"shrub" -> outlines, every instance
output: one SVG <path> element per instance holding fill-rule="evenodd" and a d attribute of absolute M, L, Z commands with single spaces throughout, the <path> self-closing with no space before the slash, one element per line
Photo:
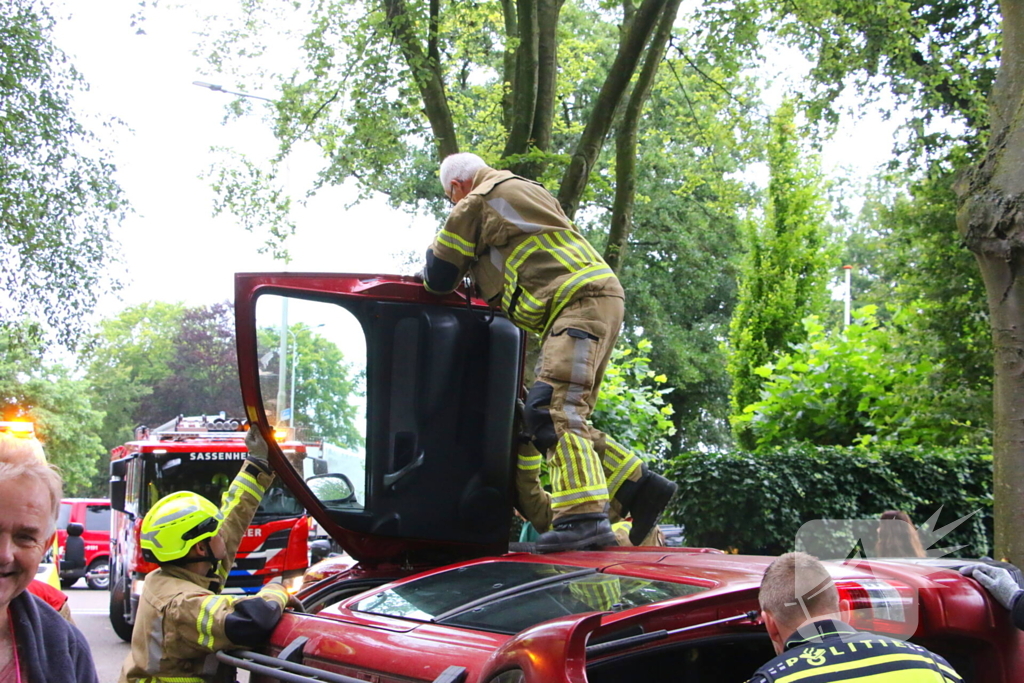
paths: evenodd
<path fill-rule="evenodd" d="M 940 547 L 964 545 L 955 555 L 979 557 L 988 554 L 992 536 L 992 452 L 966 448 L 914 448 L 880 447 L 869 452 L 863 448 L 825 447 L 797 443 L 791 447 L 755 454 L 744 452 L 718 453 L 684 453 L 665 462 L 664 474 L 681 486 L 667 513 L 675 523 L 684 526 L 687 545 L 716 547 L 746 553 L 776 555 L 793 550 L 796 533 L 805 522 L 817 519 L 840 519 L 875 518 L 886 509 L 905 510 L 919 526 L 942 506 L 938 527 L 981 509 L 939 543 Z"/>

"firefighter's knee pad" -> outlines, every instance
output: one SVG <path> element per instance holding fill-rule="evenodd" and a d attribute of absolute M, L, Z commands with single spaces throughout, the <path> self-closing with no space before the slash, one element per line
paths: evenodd
<path fill-rule="evenodd" d="M 550 407 L 554 389 L 551 385 L 537 380 L 529 390 L 525 401 L 524 416 L 527 430 L 535 446 L 541 453 L 545 453 L 557 443 L 557 437 L 550 413 Z"/>

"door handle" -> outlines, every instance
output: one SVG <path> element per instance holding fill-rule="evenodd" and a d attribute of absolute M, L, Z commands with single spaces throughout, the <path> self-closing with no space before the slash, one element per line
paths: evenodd
<path fill-rule="evenodd" d="M 393 489 L 398 482 L 423 464 L 425 456 L 422 451 L 414 460 L 403 467 L 399 470 L 394 472 L 385 474 L 383 480 L 384 486 Z"/>

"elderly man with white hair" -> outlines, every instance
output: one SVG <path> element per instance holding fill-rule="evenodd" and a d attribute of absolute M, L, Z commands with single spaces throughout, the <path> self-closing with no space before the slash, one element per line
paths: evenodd
<path fill-rule="evenodd" d="M 485 299 L 518 326 L 543 338 L 535 383 L 528 391 L 524 413 L 526 427 L 537 452 L 525 451 L 519 454 L 517 482 L 520 511 L 541 531 L 550 518 L 553 528 L 538 536 L 536 548 L 542 552 L 577 549 L 618 543 L 608 520 L 609 511 L 633 518 L 630 541 L 638 546 L 653 528 L 677 486 L 648 469 L 635 454 L 589 424 L 601 383 L 624 317 L 624 292 L 615 274 L 565 215 L 558 202 L 541 184 L 488 166 L 478 155 L 463 153 L 445 157 L 440 168 L 441 184 L 454 209 L 427 252 L 423 279 L 428 292 L 445 293 L 454 290 L 468 272 Z M 537 482 L 542 453 L 547 453 L 552 490 L 549 503 Z M 617 509 L 610 510 L 610 499 L 617 501 Z"/>
<path fill-rule="evenodd" d="M 97 676 L 90 649 L 83 634 L 47 604 L 26 590 L 53 538 L 62 492 L 62 481 L 58 473 L 45 462 L 37 441 L 0 433 L 0 683 L 97 683 Z"/>

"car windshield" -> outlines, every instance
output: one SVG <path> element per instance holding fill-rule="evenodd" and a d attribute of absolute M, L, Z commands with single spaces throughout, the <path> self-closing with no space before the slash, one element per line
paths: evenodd
<path fill-rule="evenodd" d="M 594 611 L 618 611 L 707 590 L 699 586 L 607 574 L 579 567 L 525 562 L 491 562 L 471 565 L 432 575 L 391 588 L 360 600 L 353 608 L 358 611 L 508 634 L 516 633 L 533 625 L 556 617 Z"/>
<path fill-rule="evenodd" d="M 164 496 L 179 491 L 193 491 L 220 506 L 224 495 L 246 456 L 246 452 L 197 452 L 193 453 L 170 453 L 158 455 L 154 458 L 147 458 L 148 507 Z M 256 522 L 264 522 L 268 520 L 302 516 L 305 512 L 301 503 L 276 479 L 274 483 L 267 491 L 256 514 Z"/>

